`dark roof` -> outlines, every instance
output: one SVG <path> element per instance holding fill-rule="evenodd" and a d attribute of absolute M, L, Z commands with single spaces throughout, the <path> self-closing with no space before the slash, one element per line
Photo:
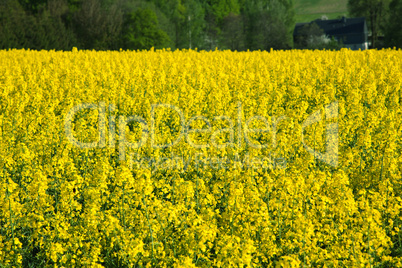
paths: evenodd
<path fill-rule="evenodd" d="M 343 44 L 353 44 L 362 43 L 366 42 L 367 30 L 366 21 L 364 17 L 354 18 L 350 18 L 342 17 L 341 19 L 325 20 L 318 19 L 308 23 L 297 23 L 294 32 L 294 36 L 298 36 L 299 31 L 304 25 L 309 24 L 315 23 L 324 31 L 326 35 L 331 36 L 338 40 L 342 40 Z"/>

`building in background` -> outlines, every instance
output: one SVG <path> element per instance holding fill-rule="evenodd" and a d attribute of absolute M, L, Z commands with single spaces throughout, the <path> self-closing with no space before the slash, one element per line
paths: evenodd
<path fill-rule="evenodd" d="M 305 23 L 297 23 L 295 27 L 293 35 L 295 44 L 299 42 L 302 39 L 308 38 L 304 29 L 308 26 L 315 24 L 321 29 L 323 34 L 329 38 L 333 38 L 340 43 L 344 47 L 349 48 L 353 50 L 364 50 L 369 48 L 368 35 L 368 29 L 365 17 L 355 18 L 349 18 L 343 17 L 339 19 L 328 20 L 324 18 L 315 20 L 311 22 Z"/>

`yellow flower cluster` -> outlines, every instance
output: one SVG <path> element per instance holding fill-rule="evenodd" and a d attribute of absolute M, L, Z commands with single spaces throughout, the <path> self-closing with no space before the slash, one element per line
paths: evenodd
<path fill-rule="evenodd" d="M 104 52 L 74 50 L 70 52 L 16 50 L 0 51 L 0 267 L 331 267 L 402 267 L 402 52 L 397 50 L 365 51 L 296 51 L 244 52 L 183 50 L 174 52 L 165 50 Z"/>

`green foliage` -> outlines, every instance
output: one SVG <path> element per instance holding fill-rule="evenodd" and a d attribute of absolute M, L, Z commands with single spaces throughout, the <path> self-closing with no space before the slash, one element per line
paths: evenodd
<path fill-rule="evenodd" d="M 296 40 L 295 41 L 295 47 L 298 48 L 307 48 L 309 45 L 309 40 L 312 39 L 319 37 L 325 34 L 323 30 L 315 23 L 308 23 L 310 24 L 306 24 L 301 28 Z"/>
<path fill-rule="evenodd" d="M 121 3 L 121 8 L 124 12 L 124 17 L 126 20 L 129 16 L 127 15 L 139 9 L 149 9 L 153 11 L 157 17 L 158 24 L 160 29 L 166 33 L 169 37 L 170 42 L 167 45 L 167 47 L 174 48 L 176 47 L 175 38 L 175 22 L 169 16 L 167 11 L 166 13 L 167 6 L 160 6 L 160 4 L 153 0 L 149 1 L 144 0 L 126 1 L 123 0 Z M 164 1 L 165 4 L 168 1 Z M 121 47 L 121 42 L 120 45 Z"/>
<path fill-rule="evenodd" d="M 169 38 L 167 34 L 158 27 L 158 22 L 156 14 L 152 10 L 148 9 L 139 9 L 134 12 L 129 14 L 125 20 L 125 23 L 123 29 L 123 49 L 148 49 L 152 47 L 159 48 L 164 48 L 169 41 Z"/>
<path fill-rule="evenodd" d="M 385 27 L 385 42 L 386 46 L 391 47 L 393 47 L 402 48 L 402 27 L 401 29 L 402 21 L 402 1 L 400 0 L 393 0 L 390 4 L 390 9 L 389 7 L 390 13 L 389 18 Z"/>
<path fill-rule="evenodd" d="M 299 30 L 299 34 L 295 42 L 295 48 L 300 49 L 316 49 L 321 50 L 325 49 L 330 50 L 338 50 L 343 47 L 341 43 L 334 39 L 334 37 L 330 38 L 326 36 L 324 31 L 315 23 L 310 23 L 305 25 Z"/>
<path fill-rule="evenodd" d="M 221 23 L 223 19 L 231 13 L 234 14 L 239 14 L 240 12 L 240 6 L 237 0 L 211 0 L 210 3 L 211 9 L 214 14 L 216 17 L 219 23 Z"/>
<path fill-rule="evenodd" d="M 326 49 L 327 50 L 339 50 L 343 47 L 341 43 L 334 39 L 334 37 L 330 38 L 324 35 L 318 37 L 310 39 L 307 45 L 307 49 L 320 50 Z"/>
<path fill-rule="evenodd" d="M 386 25 L 389 9 L 390 0 L 349 0 L 348 5 L 349 13 L 353 16 L 361 16 L 366 17 L 369 28 L 371 32 L 371 44 L 373 48 L 381 47 L 381 44 L 378 43 L 379 37 L 384 31 Z"/>
<path fill-rule="evenodd" d="M 222 30 L 222 40 L 221 42 L 225 49 L 235 50 L 240 51 L 245 49 L 245 44 L 244 35 L 245 37 L 244 29 L 244 25 L 242 16 L 231 13 L 224 18 Z"/>
<path fill-rule="evenodd" d="M 245 9 L 246 31 L 247 47 L 253 50 L 270 50 L 271 48 L 278 49 L 284 49 L 291 48 L 292 44 L 292 33 L 294 25 L 294 13 L 291 1 L 283 0 L 272 0 L 270 1 L 255 0 L 247 2 Z"/>
<path fill-rule="evenodd" d="M 76 41 L 74 34 L 71 30 L 65 27 L 60 14 L 54 14 L 53 16 L 49 10 L 44 10 L 36 16 L 32 15 L 25 11 L 21 5 L 16 0 L 10 0 L 3 2 L 3 6 L 0 5 L 0 48 L 13 48 L 48 49 L 69 50 L 72 48 Z"/>
<path fill-rule="evenodd" d="M 143 49 L 152 47 L 193 48 L 212 50 L 216 48 L 236 50 L 252 50 L 278 48 L 290 48 L 292 44 L 292 35 L 294 24 L 294 13 L 292 0 L 155 0 L 3 0 L 4 7 L 0 12 L 0 20 L 1 48 L 23 47 L 27 48 L 46 49 L 50 48 L 68 50 L 75 46 L 80 49 L 117 50 L 121 48 L 134 49 Z"/>
<path fill-rule="evenodd" d="M 36 13 L 40 10 L 45 8 L 46 6 L 47 0 L 20 0 L 20 3 L 25 10 L 32 13 Z"/>
<path fill-rule="evenodd" d="M 306 40 L 299 40 L 299 44 L 293 44 L 293 35 L 296 13 L 295 8 L 304 14 L 320 14 L 327 10 L 336 14 L 345 11 L 346 3 L 351 16 L 365 16 L 371 33 L 371 42 L 373 47 L 384 47 L 382 35 L 387 46 L 401 47 L 402 39 L 401 21 L 402 7 L 401 0 L 341 0 L 335 4 L 330 1 L 318 0 L 1 0 L 0 5 L 0 48 L 60 49 L 69 51 L 73 46 L 81 49 L 116 50 L 121 48 L 140 49 L 155 47 L 163 47 L 175 49 L 194 48 L 209 50 L 219 49 L 244 50 L 262 50 L 316 47 L 315 43 L 320 43 L 318 47 L 337 49 L 339 45 L 320 36 L 312 38 L 308 44 Z"/>
<path fill-rule="evenodd" d="M 122 18 L 123 14 L 116 4 L 108 7 L 102 7 L 100 0 L 83 0 L 81 7 L 73 16 L 73 22 L 74 28 L 79 40 L 78 48 L 87 49 L 96 49 L 100 50 L 113 49 L 118 49 L 118 39 L 120 35 L 123 22 Z"/>

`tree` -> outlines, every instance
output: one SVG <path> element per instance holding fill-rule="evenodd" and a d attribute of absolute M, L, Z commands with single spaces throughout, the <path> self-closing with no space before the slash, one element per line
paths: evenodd
<path fill-rule="evenodd" d="M 222 31 L 225 23 L 227 26 L 228 21 L 225 22 L 225 19 L 229 14 L 239 15 L 241 7 L 238 0 L 203 0 L 203 5 L 205 12 L 205 21 L 207 48 L 211 50 L 219 46 L 223 45 L 225 48 L 225 44 L 222 43 Z"/>
<path fill-rule="evenodd" d="M 223 21 L 222 32 L 222 43 L 224 46 L 224 48 L 228 48 L 232 50 L 236 50 L 239 51 L 244 50 L 244 30 L 243 19 L 241 15 L 238 15 L 231 13 L 229 15 L 225 17 Z"/>
<path fill-rule="evenodd" d="M 390 13 L 389 18 L 385 28 L 385 42 L 386 46 L 391 47 L 393 47 L 402 48 L 402 26 L 401 28 L 402 22 L 402 0 L 393 0 L 390 4 L 390 9 L 389 7 Z"/>
<path fill-rule="evenodd" d="M 151 0 L 157 8 L 161 10 L 170 22 L 169 29 L 164 28 L 165 32 L 169 34 L 172 44 L 172 48 L 178 48 L 182 46 L 184 42 L 183 39 L 184 37 L 182 35 L 184 31 L 183 26 L 186 20 L 186 8 L 182 0 Z M 188 41 L 187 44 L 185 47 L 188 47 Z"/>
<path fill-rule="evenodd" d="M 80 42 L 80 47 L 86 49 L 102 49 L 104 50 L 112 48 L 117 49 L 116 44 L 117 40 L 120 35 L 123 21 L 122 19 L 123 15 L 121 10 L 118 6 L 117 3 L 110 6 L 102 7 L 102 4 L 100 0 L 83 0 L 81 9 L 74 14 L 73 22 L 75 30 Z"/>
<path fill-rule="evenodd" d="M 310 23 L 303 25 L 303 26 L 299 31 L 294 44 L 296 48 L 307 48 L 310 44 L 312 39 L 316 39 L 322 37 L 320 36 L 325 35 L 325 32 L 315 23 Z"/>
<path fill-rule="evenodd" d="M 152 10 L 148 9 L 139 9 L 131 13 L 127 14 L 124 24 L 123 37 L 123 49 L 148 49 L 152 47 L 159 48 L 166 47 L 170 40 L 167 34 L 159 28 L 158 22 L 156 14 Z"/>
<path fill-rule="evenodd" d="M 240 6 L 237 0 L 210 0 L 209 3 L 211 7 L 212 13 L 216 16 L 218 24 L 220 24 L 224 21 L 222 20 L 231 13 L 234 14 L 239 14 L 240 12 Z"/>
<path fill-rule="evenodd" d="M 36 14 L 39 10 L 44 9 L 46 6 L 47 0 L 20 0 L 21 5 L 23 6 L 24 10 L 32 14 Z"/>
<path fill-rule="evenodd" d="M 43 49 L 69 50 L 76 44 L 76 40 L 72 31 L 66 28 L 61 18 L 62 14 L 67 10 L 59 9 L 56 13 L 56 8 L 40 10 L 36 15 L 30 14 L 30 12 L 24 11 L 23 7 L 15 0 L 9 0 L 1 2 L 0 6 L 0 49 L 7 48 L 18 48 Z"/>
<path fill-rule="evenodd" d="M 349 13 L 353 16 L 364 16 L 368 20 L 368 24 L 371 32 L 371 45 L 374 49 L 378 47 L 378 37 L 380 33 L 384 31 L 384 27 L 387 19 L 389 8 L 388 10 L 390 0 L 348 0 L 348 5 Z"/>
<path fill-rule="evenodd" d="M 294 24 L 294 13 L 292 0 L 0 0 L 0 45 L 4 48 L 10 47 L 40 49 L 57 49 L 70 50 L 73 45 L 81 49 L 112 50 L 118 50 L 119 48 L 140 49 L 152 47 L 215 49 L 216 47 L 235 50 L 258 49 L 268 50 L 272 48 L 279 49 L 292 47 L 292 35 Z"/>
<path fill-rule="evenodd" d="M 247 47 L 254 50 L 260 49 L 269 50 L 272 48 L 277 49 L 287 49 L 292 47 L 292 32 L 294 25 L 294 14 L 292 1 L 284 0 L 272 0 L 268 1 L 258 0 L 251 0 L 246 2 L 245 11 L 244 10 L 247 35 Z"/>
<path fill-rule="evenodd" d="M 73 32 L 71 29 L 66 28 L 60 16 L 51 15 L 50 11 L 46 10 L 37 16 L 37 21 L 36 30 L 37 34 L 35 36 L 32 40 L 37 44 L 37 49 L 44 49 L 48 50 L 52 49 L 61 50 L 70 50 L 77 45 L 77 41 Z"/>
<path fill-rule="evenodd" d="M 220 33 L 220 29 L 219 29 L 217 17 L 214 13 L 213 11 L 207 3 L 205 6 L 206 13 L 205 18 L 206 28 L 205 33 L 206 31 L 206 37 L 207 49 L 211 50 L 217 47 L 218 45 L 218 37 Z"/>
<path fill-rule="evenodd" d="M 181 5 L 177 5 L 178 10 L 175 13 L 176 18 L 172 18 L 175 22 L 175 44 L 176 48 L 204 48 L 205 40 L 205 22 L 204 17 L 205 15 L 204 10 L 201 4 L 198 0 L 182 0 L 180 4 Z"/>
<path fill-rule="evenodd" d="M 177 0 L 166 0 L 162 1 L 156 0 L 117 0 L 122 2 L 122 10 L 124 10 L 124 18 L 128 18 L 128 14 L 140 9 L 147 9 L 152 10 L 155 14 L 157 18 L 158 24 L 160 29 L 166 33 L 169 37 L 169 43 L 165 46 L 173 49 L 177 47 L 175 42 L 176 38 L 176 26 L 175 28 L 176 21 L 170 16 L 174 13 L 170 8 L 174 6 L 173 2 Z M 124 33 L 121 34 L 124 35 Z"/>

